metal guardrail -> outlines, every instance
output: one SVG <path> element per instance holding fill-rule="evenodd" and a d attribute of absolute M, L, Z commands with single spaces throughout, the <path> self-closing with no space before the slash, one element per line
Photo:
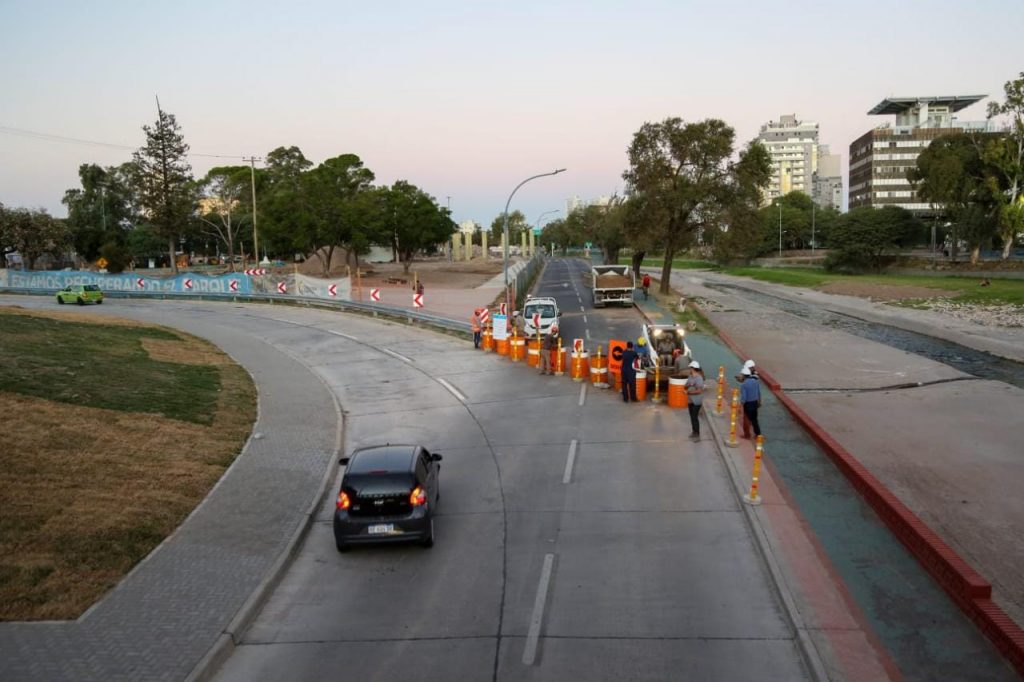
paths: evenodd
<path fill-rule="evenodd" d="M 293 305 L 330 309 L 399 321 L 408 324 L 420 324 L 436 328 L 447 333 L 469 334 L 471 330 L 469 323 L 424 312 L 389 305 L 343 300 L 336 301 L 323 298 L 273 294 L 214 294 L 210 293 L 196 294 L 168 292 L 138 293 L 132 292 L 104 291 L 104 298 L 184 300 L 235 302 L 246 302 Z M 53 296 L 57 291 L 46 289 L 31 289 L 2 287 L 0 293 L 42 296 Z"/>

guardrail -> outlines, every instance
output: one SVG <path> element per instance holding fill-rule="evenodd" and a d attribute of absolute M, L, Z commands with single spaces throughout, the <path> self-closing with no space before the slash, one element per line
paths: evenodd
<path fill-rule="evenodd" d="M 346 300 L 334 300 L 285 294 L 216 294 L 212 293 L 132 292 L 104 291 L 104 298 L 191 300 L 233 302 L 247 302 L 294 305 L 330 309 L 394 320 L 408 324 L 419 324 L 435 328 L 446 333 L 461 334 L 470 334 L 471 330 L 469 323 L 423 312 L 389 305 Z M 54 296 L 56 290 L 0 287 L 0 293 L 43 296 Z"/>

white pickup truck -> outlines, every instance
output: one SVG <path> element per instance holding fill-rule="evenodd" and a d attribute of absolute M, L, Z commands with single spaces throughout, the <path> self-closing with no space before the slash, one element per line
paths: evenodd
<path fill-rule="evenodd" d="M 524 333 L 530 337 L 537 335 L 539 329 L 540 335 L 545 335 L 549 332 L 552 325 L 557 324 L 558 319 L 561 315 L 555 299 L 551 297 L 536 297 L 528 296 L 522 312 L 524 323 Z M 534 325 L 535 317 L 540 327 Z"/>
<path fill-rule="evenodd" d="M 602 307 L 610 302 L 624 304 L 630 307 L 633 303 L 633 295 L 636 284 L 634 273 L 629 265 L 593 265 L 592 270 L 592 287 L 594 308 Z"/>

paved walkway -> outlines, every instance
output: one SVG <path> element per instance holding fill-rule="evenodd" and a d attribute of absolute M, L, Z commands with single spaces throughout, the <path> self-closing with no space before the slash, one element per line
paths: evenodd
<path fill-rule="evenodd" d="M 179 314 L 183 304 L 143 303 L 101 307 L 96 311 L 171 325 L 205 338 L 222 347 L 252 373 L 259 393 L 259 417 L 254 431 L 263 437 L 252 439 L 208 497 L 176 531 L 111 592 L 75 622 L 9 623 L 0 624 L 0 680 L 183 680 L 212 647 L 282 553 L 321 494 L 325 473 L 334 459 L 339 440 L 340 423 L 332 395 L 305 364 L 259 338 L 222 315 L 223 305 L 191 304 L 192 314 Z M 50 306 L 50 298 L 2 297 L 3 304 Z"/>

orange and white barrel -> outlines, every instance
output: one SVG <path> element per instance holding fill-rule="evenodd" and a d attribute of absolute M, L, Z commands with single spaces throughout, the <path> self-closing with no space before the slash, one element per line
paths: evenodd
<path fill-rule="evenodd" d="M 553 370 L 556 375 L 562 375 L 569 370 L 569 356 L 568 347 L 562 347 L 560 350 L 556 348 L 551 351 L 552 372 Z"/>
<path fill-rule="evenodd" d="M 509 354 L 510 338 L 506 338 L 504 339 L 495 339 L 495 345 L 496 351 L 499 355 L 503 355 L 507 356 Z"/>
<path fill-rule="evenodd" d="M 526 339 L 519 337 L 510 339 L 510 359 L 514 362 L 519 362 L 524 359 L 526 352 Z"/>
<path fill-rule="evenodd" d="M 608 381 L 608 369 L 605 365 L 600 367 L 592 366 L 590 368 L 590 379 L 591 383 L 596 385 L 598 384 L 607 385 Z"/>
<path fill-rule="evenodd" d="M 573 353 L 571 361 L 571 378 L 577 382 L 586 380 L 589 373 L 589 353 L 584 351 L 577 353 Z"/>
<path fill-rule="evenodd" d="M 669 378 L 668 383 L 668 392 L 667 403 L 669 407 L 676 408 L 682 408 L 687 406 L 688 400 L 685 384 L 686 379 L 682 378 Z"/>
<path fill-rule="evenodd" d="M 541 342 L 537 340 L 531 340 L 528 345 L 527 350 L 527 365 L 533 367 L 539 366 L 541 349 Z"/>
<path fill-rule="evenodd" d="M 614 385 L 614 389 L 617 391 L 622 391 L 622 376 L 621 371 L 618 372 L 612 372 L 611 375 L 613 377 Z"/>
<path fill-rule="evenodd" d="M 484 351 L 494 351 L 494 343 L 493 334 L 490 329 L 484 329 L 482 332 L 481 342 L 481 346 Z"/>
<path fill-rule="evenodd" d="M 636 394 L 635 396 L 638 401 L 644 401 L 647 397 L 647 373 L 643 370 L 638 370 L 636 373 Z"/>

